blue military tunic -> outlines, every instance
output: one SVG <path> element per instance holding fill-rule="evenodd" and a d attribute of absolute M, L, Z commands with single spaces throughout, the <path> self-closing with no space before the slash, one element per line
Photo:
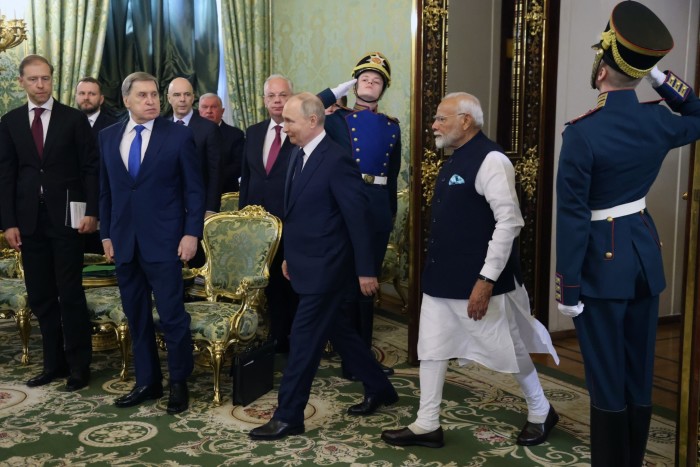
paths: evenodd
<path fill-rule="evenodd" d="M 401 135 L 399 121 L 384 114 L 374 112 L 366 108 L 359 107 L 355 109 L 341 108 L 331 115 L 326 116 L 325 130 L 338 144 L 351 148 L 353 157 L 360 168 L 361 173 L 370 177 L 364 177 L 366 182 L 365 190 L 369 197 L 375 231 L 389 233 L 393 227 L 393 221 L 397 208 L 397 180 L 401 163 Z M 335 95 L 327 88 L 318 95 L 327 108 L 336 101 Z M 386 185 L 372 184 L 372 176 L 387 177 Z M 380 266 L 383 258 L 383 251 L 378 261 Z M 382 247 L 386 249 L 386 244 Z"/>
<path fill-rule="evenodd" d="M 601 94 L 598 108 L 568 125 L 564 132 L 557 179 L 557 259 L 555 283 L 556 300 L 566 305 L 576 305 L 582 295 L 594 298 L 631 299 L 640 294 L 657 295 L 665 288 L 665 283 L 658 235 L 652 219 L 647 210 L 614 219 L 591 222 L 591 211 L 610 208 L 644 198 L 658 174 L 664 159 L 670 149 L 688 144 L 700 138 L 700 102 L 691 90 L 683 89 L 687 96 L 683 101 L 677 92 L 668 82 L 657 90 L 681 116 L 672 113 L 662 105 L 640 103 L 634 90 L 619 90 Z"/>

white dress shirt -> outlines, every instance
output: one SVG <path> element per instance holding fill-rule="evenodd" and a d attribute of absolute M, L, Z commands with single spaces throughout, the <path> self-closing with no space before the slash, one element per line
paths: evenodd
<path fill-rule="evenodd" d="M 512 249 L 513 240 L 518 236 L 521 229 L 524 224 L 515 190 L 515 176 L 512 164 L 505 154 L 493 150 L 485 158 L 477 174 L 475 181 L 475 188 L 477 193 L 485 197 L 493 212 L 496 223 L 495 229 L 489 244 L 485 261 L 481 274 L 490 279 L 496 281 L 505 267 Z"/>
<path fill-rule="evenodd" d="M 183 117 L 181 118 L 177 118 L 174 114 L 173 117 L 173 122 L 177 123 L 179 119 L 183 121 L 185 126 L 189 126 L 189 123 L 193 115 L 193 111 L 191 108 L 190 112 Z"/>
<path fill-rule="evenodd" d="M 263 147 L 263 166 L 266 167 L 270 149 L 275 137 L 275 131 L 274 129 L 277 124 L 271 118 L 266 134 Z M 278 124 L 283 128 L 280 130 L 281 146 L 285 141 L 287 136 L 284 130 L 284 122 Z"/>
<path fill-rule="evenodd" d="M 134 127 L 138 124 L 130 118 L 127 124 L 120 143 L 120 155 L 125 166 L 128 171 L 128 161 L 130 148 L 136 134 Z M 142 162 L 149 143 L 153 128 L 154 120 L 152 120 L 142 124 L 145 128 L 141 133 L 142 138 L 141 153 L 141 162 Z"/>
<path fill-rule="evenodd" d="M 45 142 L 49 124 L 52 109 L 54 101 L 53 97 L 50 97 L 45 103 L 39 106 L 28 100 L 28 114 L 30 129 L 33 122 L 34 116 L 34 108 L 39 107 L 45 109 L 40 118 L 42 122 L 43 132 L 43 138 Z"/>
<path fill-rule="evenodd" d="M 100 109 L 97 110 L 97 111 L 92 114 L 87 116 L 90 126 L 93 127 L 96 121 L 100 114 Z"/>

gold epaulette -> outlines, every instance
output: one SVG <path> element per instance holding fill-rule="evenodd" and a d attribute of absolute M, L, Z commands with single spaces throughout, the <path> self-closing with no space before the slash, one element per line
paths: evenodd
<path fill-rule="evenodd" d="M 607 99 L 608 94 L 605 92 L 599 95 L 597 101 L 596 107 L 583 114 L 578 117 L 573 119 L 566 123 L 566 125 L 574 124 L 575 123 L 593 114 L 601 109 L 605 106 Z"/>

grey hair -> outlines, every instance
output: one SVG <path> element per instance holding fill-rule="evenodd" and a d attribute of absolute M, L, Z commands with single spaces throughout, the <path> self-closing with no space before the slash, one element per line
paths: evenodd
<path fill-rule="evenodd" d="M 144 72 L 134 72 L 127 76 L 124 80 L 121 87 L 122 96 L 128 96 L 131 90 L 133 83 L 137 81 L 153 81 L 156 86 L 156 90 L 160 89 L 159 88 L 158 81 L 154 76 L 148 73 Z"/>
<path fill-rule="evenodd" d="M 446 95 L 443 99 L 454 98 L 458 98 L 458 105 L 457 107 L 458 113 L 463 113 L 471 115 L 477 128 L 482 129 L 484 121 L 483 116 L 483 111 L 478 98 L 465 92 L 453 92 Z"/>
<path fill-rule="evenodd" d="M 202 95 L 201 95 L 199 99 L 199 101 L 206 98 L 216 98 L 221 106 L 223 107 L 223 103 L 221 99 L 217 94 L 213 93 L 206 93 Z"/>
<path fill-rule="evenodd" d="M 270 80 L 275 79 L 281 79 L 286 81 L 290 90 L 291 93 L 293 93 L 293 84 L 291 80 L 285 76 L 281 74 L 272 74 L 265 80 L 263 89 L 265 90 L 267 87 Z"/>
<path fill-rule="evenodd" d="M 317 116 L 318 125 L 323 126 L 325 119 L 325 109 L 321 100 L 314 94 L 307 92 L 303 92 L 292 96 L 300 101 L 300 108 L 303 116 L 308 119 L 313 115 Z"/>

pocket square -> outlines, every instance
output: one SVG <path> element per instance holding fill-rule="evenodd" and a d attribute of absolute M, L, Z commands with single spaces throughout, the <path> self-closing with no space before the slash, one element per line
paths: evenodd
<path fill-rule="evenodd" d="M 450 179 L 448 184 L 451 186 L 452 185 L 458 185 L 463 184 L 465 183 L 464 179 L 460 176 L 456 174 L 454 174 Z"/>

